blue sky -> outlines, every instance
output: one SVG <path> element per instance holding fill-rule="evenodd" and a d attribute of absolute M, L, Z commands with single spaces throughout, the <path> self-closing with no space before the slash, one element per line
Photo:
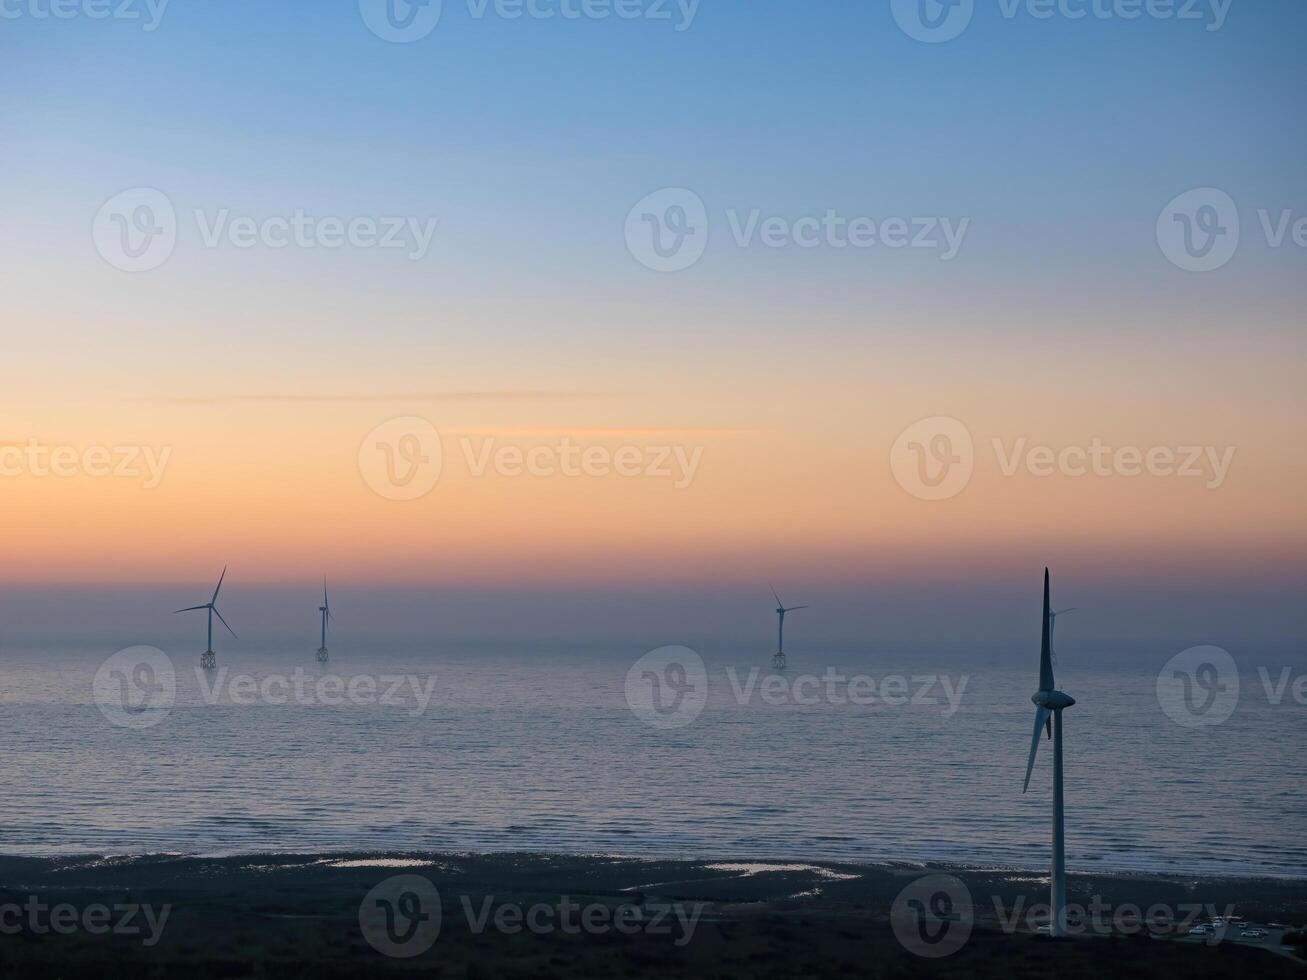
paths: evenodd
<path fill-rule="evenodd" d="M 1302 567 L 1303 522 L 1291 499 L 1303 475 L 1291 447 L 1300 445 L 1306 247 L 1269 248 L 1257 228 L 1257 209 L 1307 216 L 1302 50 L 1307 7 L 1295 0 L 1234 0 L 1216 31 L 1209 0 L 1176 2 L 1202 19 L 1065 17 L 1042 0 L 977 0 L 971 25 L 947 43 L 920 43 L 898 27 L 889 0 L 702 0 L 686 31 L 667 21 L 474 17 L 466 0 L 445 0 L 441 23 L 422 41 L 388 44 L 369 30 L 355 0 L 171 0 L 156 30 L 111 18 L 44 18 L 50 0 L 0 0 L 0 131 L 2 336 L 11 352 L 0 440 L 48 433 L 168 441 L 198 488 L 208 466 L 255 470 L 242 444 L 257 441 L 281 484 L 319 464 L 334 431 L 342 481 L 324 489 L 364 542 L 384 538 L 350 468 L 359 435 L 383 420 L 294 410 L 161 412 L 149 398 L 269 391 L 556 390 L 596 399 L 517 415 L 505 405 L 456 423 L 732 427 L 762 431 L 771 442 L 709 458 L 714 488 L 673 508 L 596 492 L 569 511 L 547 494 L 526 495 L 508 512 L 565 532 L 595 511 L 624 528 L 730 523 L 746 486 L 759 541 L 798 503 L 815 505 L 813 575 L 840 556 L 825 584 L 853 595 L 876 575 L 839 580 L 850 550 L 883 558 L 915 533 L 929 554 L 944 553 L 958 533 L 983 525 L 1002 541 L 1047 527 L 1075 529 L 1086 587 L 1109 591 L 1138 569 L 1109 558 L 1124 521 L 1156 523 L 1156 537 L 1129 541 L 1161 566 L 1180 540 L 1219 557 L 1229 542 L 1248 544 L 1227 576 L 1247 594 L 1225 623 L 1293 605 L 1247 570 L 1274 543 L 1274 575 Z M 1082 484 L 1055 507 L 1038 483 L 1012 485 L 999 504 L 924 513 L 890 484 L 883 454 L 903 425 L 930 415 L 960 415 L 982 433 L 1014 438 L 1013 418 L 1053 445 L 1095 437 L 1239 445 L 1235 488 L 1221 497 L 1131 495 L 1116 484 L 1103 504 Z M 430 261 L 407 262 L 373 251 L 203 249 L 192 211 L 271 215 L 299 208 L 318 214 L 438 217 Z M 966 218 L 968 238 L 951 262 L 920 251 L 735 248 L 725 214 L 753 210 L 791 220 L 832 210 L 845 216 Z M 126 275 L 97 256 L 89 229 L 100 206 L 124 188 L 161 188 L 182 217 L 176 252 L 158 272 Z M 635 201 L 664 187 L 691 188 L 705 203 L 713 230 L 703 260 L 674 276 L 651 272 L 628 255 L 622 228 Z M 1228 266 L 1202 275 L 1175 268 L 1159 249 L 1155 227 L 1166 202 L 1193 187 L 1219 187 L 1237 203 L 1244 241 Z M 32 503 L 35 527 L 99 529 L 116 510 L 93 487 L 77 505 Z M 175 539 L 187 506 L 218 507 L 219 490 L 147 509 Z M 1024 540 L 1005 558 L 1007 581 L 1023 582 L 1050 557 Z M 734 538 L 713 545 L 743 595 L 756 568 Z M 202 577 L 228 559 L 208 554 L 144 579 Z M 86 582 L 82 557 L 70 551 L 67 570 L 41 558 L 42 580 Z M 253 527 L 279 520 L 269 489 L 242 502 Z M 260 554 L 246 564 L 248 581 L 279 558 Z M 1204 567 L 1204 594 L 1220 593 L 1222 577 Z M 1134 0 L 1092 0 L 1101 8 L 1129 11 Z M 114 547 L 102 541 L 87 556 L 103 563 Z M 468 490 L 469 508 L 501 498 Z M 833 539 L 836 518 L 850 521 L 847 539 Z"/>

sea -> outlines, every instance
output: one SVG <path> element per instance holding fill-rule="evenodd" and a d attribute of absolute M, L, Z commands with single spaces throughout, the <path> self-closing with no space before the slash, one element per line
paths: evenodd
<path fill-rule="evenodd" d="M 959 865 L 1046 871 L 1050 853 L 1053 745 L 1042 736 L 1028 791 L 1022 791 L 1033 728 L 1037 658 L 954 651 L 795 651 L 778 671 L 766 650 L 650 648 L 636 643 L 482 642 L 440 646 L 334 641 L 326 664 L 316 661 L 313 644 L 233 642 L 217 653 L 217 670 L 200 670 L 198 652 L 78 641 L 0 642 L 0 853 L 12 855 L 527 851 L 626 856 Z M 1304 661 L 1247 654 L 1228 664 L 1215 655 L 1116 657 L 1058 658 L 1056 682 L 1078 702 L 1063 713 L 1067 858 L 1071 871 L 1307 878 L 1307 687 Z"/>

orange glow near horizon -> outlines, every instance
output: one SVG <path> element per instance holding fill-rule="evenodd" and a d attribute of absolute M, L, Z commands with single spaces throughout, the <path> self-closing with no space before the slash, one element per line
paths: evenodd
<path fill-rule="evenodd" d="M 238 398 L 204 392 L 180 401 L 150 377 L 118 379 L 137 396 L 67 395 L 75 380 L 62 375 L 44 396 L 34 388 L 6 397 L 8 425 L 0 441 L 20 450 L 32 440 L 47 446 L 147 446 L 170 455 L 159 486 L 146 490 L 144 477 L 37 476 L 9 471 L 0 480 L 6 510 L 23 518 L 7 531 L 8 582 L 160 581 L 208 577 L 214 565 L 240 562 L 268 581 L 290 580 L 322 567 L 373 581 L 479 581 L 504 584 L 668 580 L 713 582 L 727 570 L 787 568 L 824 576 L 893 567 L 910 576 L 925 567 L 976 568 L 977 557 L 1041 549 L 1124 566 L 1146 560 L 1182 570 L 1221 554 L 1233 562 L 1284 561 L 1299 551 L 1307 530 L 1296 493 L 1307 465 L 1293 450 L 1303 397 L 1296 392 L 1296 341 L 1286 341 L 1281 357 L 1219 349 L 1187 356 L 1180 371 L 1173 350 L 1139 350 L 1130 364 L 1082 356 L 1074 375 L 1048 381 L 1053 355 L 1016 357 L 973 340 L 937 364 L 917 347 L 886 345 L 865 377 L 855 368 L 856 358 L 795 362 L 766 389 L 757 364 L 732 365 L 724 352 L 659 386 L 633 365 L 583 366 L 549 390 L 459 386 L 465 397 L 385 396 L 385 390 L 422 391 L 390 378 L 356 379 L 356 395 Z M 1109 446 L 1202 446 L 1235 451 L 1220 487 L 1203 478 L 1003 474 L 1001 462 L 1024 438 L 1026 446 L 1087 446 L 1096 436 Z M 939 414 L 963 420 L 975 442 L 975 471 L 964 491 L 942 502 L 916 500 L 892 477 L 888 453 L 900 431 L 918 419 Z M 416 501 L 389 500 L 370 490 L 358 466 L 359 441 L 377 425 L 397 416 L 423 416 L 441 431 L 443 469 L 435 489 Z M 611 460 L 620 449 L 651 467 L 665 447 L 667 475 L 573 475 L 475 471 L 481 455 L 508 446 L 511 459 L 549 448 L 555 463 L 562 440 Z M 1220 389 L 1203 387 L 1219 371 Z"/>

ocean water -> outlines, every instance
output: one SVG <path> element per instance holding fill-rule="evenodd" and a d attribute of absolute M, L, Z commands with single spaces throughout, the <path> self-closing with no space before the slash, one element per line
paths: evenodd
<path fill-rule="evenodd" d="M 1047 868 L 1050 846 L 1052 745 L 1044 741 L 1028 794 L 1020 792 L 1032 726 L 1036 665 L 958 654 L 797 654 L 765 698 L 760 686 L 771 672 L 768 656 L 737 650 L 703 650 L 709 688 L 702 712 L 681 728 L 656 728 L 629 707 L 626 675 L 644 649 L 489 647 L 440 652 L 341 643 L 324 666 L 309 651 L 244 643 L 218 653 L 222 674 L 201 676 L 194 653 L 173 653 L 176 697 L 119 716 L 138 728 L 114 723 L 113 708 L 137 708 L 126 684 L 155 692 L 161 675 L 128 671 L 96 689 L 96 673 L 114 649 L 85 644 L 6 645 L 0 656 L 0 853 L 21 854 L 390 850 L 529 851 L 876 862 L 944 862 L 1027 869 Z M 1241 659 L 1237 704 L 1221 724 L 1187 728 L 1164 713 L 1156 691 L 1164 655 L 1105 666 L 1098 657 L 1058 663 L 1058 684 L 1079 700 L 1066 714 L 1067 849 L 1071 869 L 1307 877 L 1307 707 L 1294 699 L 1291 680 L 1277 705 L 1256 668 L 1264 667 L 1274 687 L 1286 665 L 1291 679 L 1303 676 L 1303 664 Z M 290 703 L 232 703 L 231 684 L 243 674 L 252 688 L 276 675 L 293 684 L 298 673 L 302 693 L 267 687 Z M 383 689 L 406 674 L 431 694 L 424 711 L 409 684 L 386 703 L 368 703 L 368 677 Z M 328 674 L 355 681 L 355 703 L 323 703 L 316 681 Z M 870 688 L 898 675 L 907 678 L 907 704 L 866 703 Z M 929 676 L 949 678 L 956 711 L 938 679 L 925 690 Z M 863 678 L 852 691 L 839 677 Z M 100 707 L 115 688 L 121 699 Z"/>

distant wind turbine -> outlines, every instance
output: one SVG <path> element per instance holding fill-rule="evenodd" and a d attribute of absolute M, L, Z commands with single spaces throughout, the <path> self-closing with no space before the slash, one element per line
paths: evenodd
<path fill-rule="evenodd" d="M 1023 792 L 1028 788 L 1042 732 L 1046 728 L 1054 743 L 1054 790 L 1052 835 L 1053 841 L 1051 896 L 1050 936 L 1066 935 L 1066 895 L 1064 829 L 1063 751 L 1062 711 L 1076 703 L 1074 698 L 1056 689 L 1051 656 L 1051 629 L 1054 615 L 1050 610 L 1049 570 L 1045 569 L 1039 690 L 1030 698 L 1037 708 Z"/>
<path fill-rule="evenodd" d="M 324 663 L 328 661 L 328 651 L 326 645 L 326 633 L 328 620 L 332 618 L 327 595 L 326 581 L 324 576 L 324 583 L 323 604 L 318 608 L 321 615 L 321 644 L 316 654 L 317 661 Z"/>
<path fill-rule="evenodd" d="M 772 591 L 777 604 L 778 624 L 778 651 L 774 654 L 772 662 L 774 668 L 781 670 L 785 669 L 787 665 L 786 658 L 783 648 L 783 627 L 786 613 L 811 607 L 804 605 L 785 608 L 773 586 Z"/>
<path fill-rule="evenodd" d="M 212 634 L 213 635 L 212 623 L 214 614 L 235 638 L 235 633 L 216 608 L 216 601 L 224 579 L 227 568 L 225 565 L 210 602 L 174 611 L 178 613 L 190 611 L 207 610 L 208 614 L 207 623 L 207 643 L 206 650 L 201 657 L 201 668 L 212 669 L 216 667 L 216 656 L 213 650 Z"/>

